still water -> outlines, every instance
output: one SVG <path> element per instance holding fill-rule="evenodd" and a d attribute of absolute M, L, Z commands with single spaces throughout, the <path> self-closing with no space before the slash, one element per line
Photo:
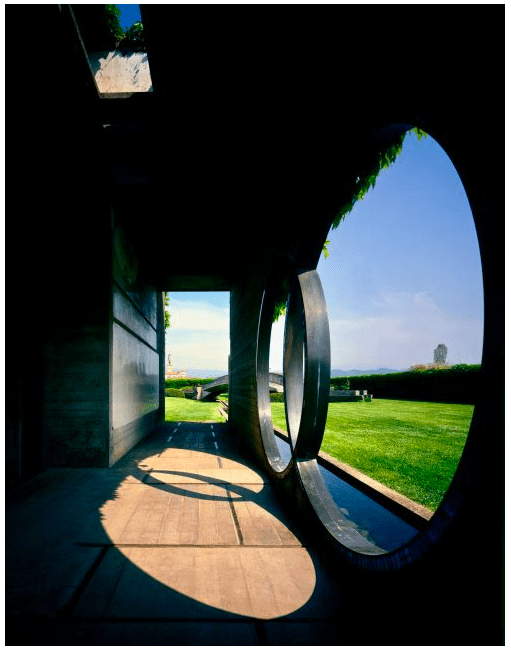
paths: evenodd
<path fill-rule="evenodd" d="M 367 539 L 383 549 L 390 551 L 395 549 L 410 541 L 411 538 L 417 534 L 418 530 L 411 526 L 364 494 L 323 467 L 319 466 L 328 489 L 344 517 L 348 519 L 356 530 Z M 283 460 L 286 464 L 291 457 L 290 445 L 276 435 L 276 440 Z"/>

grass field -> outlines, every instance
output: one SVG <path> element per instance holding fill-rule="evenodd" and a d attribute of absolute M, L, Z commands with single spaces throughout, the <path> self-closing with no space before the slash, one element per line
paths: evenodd
<path fill-rule="evenodd" d="M 218 413 L 219 405 L 214 402 L 202 402 L 185 398 L 169 397 L 165 397 L 165 421 L 204 421 L 225 422 L 225 419 Z"/>
<path fill-rule="evenodd" d="M 438 506 L 452 479 L 464 446 L 473 413 L 473 407 L 469 405 L 447 404 L 376 399 L 369 403 L 330 403 L 322 450 L 415 501 L 433 510 Z M 286 430 L 284 404 L 271 403 L 273 424 Z"/>

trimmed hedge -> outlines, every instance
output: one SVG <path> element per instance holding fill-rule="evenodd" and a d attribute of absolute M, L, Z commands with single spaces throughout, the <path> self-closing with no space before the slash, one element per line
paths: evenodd
<path fill-rule="evenodd" d="M 185 393 L 181 390 L 173 388 L 166 388 L 165 391 L 165 396 L 168 397 L 178 397 L 183 398 L 185 397 Z"/>
<path fill-rule="evenodd" d="M 165 379 L 165 387 L 168 388 L 181 389 L 185 387 L 193 388 L 195 386 L 209 383 L 215 378 L 178 378 L 174 379 Z"/>
<path fill-rule="evenodd" d="M 408 371 L 396 373 L 349 377 L 351 389 L 364 389 L 375 398 L 384 398 L 403 399 L 433 402 L 442 402 L 464 404 L 477 404 L 482 385 L 482 375 L 480 365 L 473 365 L 459 364 L 449 368 L 414 371 Z M 331 378 L 331 386 L 336 389 L 346 378 Z"/>
<path fill-rule="evenodd" d="M 270 402 L 276 402 L 283 403 L 284 401 L 284 393 L 273 392 L 269 394 L 270 396 Z"/>

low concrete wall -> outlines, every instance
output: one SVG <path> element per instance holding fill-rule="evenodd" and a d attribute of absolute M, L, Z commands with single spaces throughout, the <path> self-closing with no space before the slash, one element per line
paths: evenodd
<path fill-rule="evenodd" d="M 329 402 L 359 402 L 364 400 L 368 401 L 372 401 L 372 395 L 368 395 L 367 390 L 330 390 L 329 397 Z"/>

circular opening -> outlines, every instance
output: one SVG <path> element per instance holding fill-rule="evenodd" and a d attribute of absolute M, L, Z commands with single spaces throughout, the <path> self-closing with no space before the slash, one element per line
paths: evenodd
<path fill-rule="evenodd" d="M 330 404 L 318 465 L 309 458 L 296 462 L 306 492 L 319 519 L 336 540 L 349 550 L 367 555 L 392 555 L 408 563 L 425 540 L 435 540 L 462 498 L 462 481 L 456 479 L 478 396 L 483 334 L 483 308 L 481 263 L 474 223 L 462 183 L 448 156 L 432 138 L 407 135 L 401 159 L 379 176 L 374 190 L 347 215 L 340 229 L 329 234 L 329 256 L 317 266 L 325 285 L 332 337 L 332 375 L 340 380 L 332 389 L 346 394 Z M 338 293 L 332 293 L 329 280 L 335 275 Z M 330 466 L 321 459 L 329 455 Z M 329 472 L 333 465 L 341 471 Z"/>

